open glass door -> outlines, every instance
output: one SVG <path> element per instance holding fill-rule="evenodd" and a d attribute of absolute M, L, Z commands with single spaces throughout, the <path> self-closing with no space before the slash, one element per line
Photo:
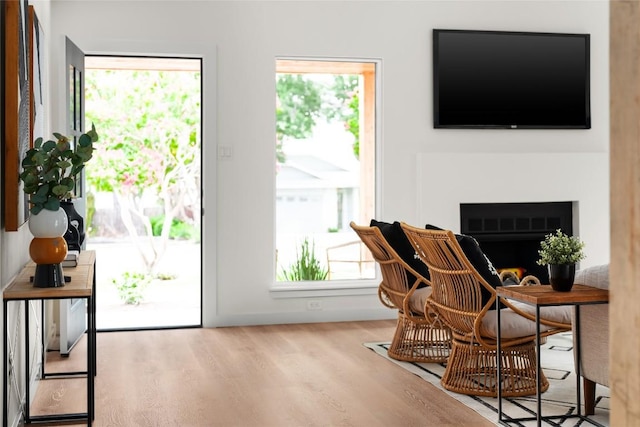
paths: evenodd
<path fill-rule="evenodd" d="M 66 121 L 66 134 L 75 144 L 84 130 L 83 120 L 84 116 L 84 53 L 70 40 L 66 37 L 66 104 L 67 108 Z M 60 301 L 60 317 L 59 321 L 60 329 L 60 353 L 67 356 L 75 344 L 83 335 L 86 330 L 86 301 L 82 299 L 64 299 Z M 84 170 L 76 183 L 75 197 L 72 204 L 83 218 L 86 207 L 83 190 Z"/>
<path fill-rule="evenodd" d="M 200 327 L 202 322 L 201 193 L 202 59 L 190 57 L 88 54 L 85 58 L 85 122 L 87 127 L 94 122 L 100 136 L 92 160 L 86 166 L 87 248 L 96 251 L 98 262 L 96 273 L 98 331 L 187 327 Z"/>

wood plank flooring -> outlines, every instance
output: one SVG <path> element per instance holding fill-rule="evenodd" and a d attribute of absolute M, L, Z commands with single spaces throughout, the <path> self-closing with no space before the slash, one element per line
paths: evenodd
<path fill-rule="evenodd" d="M 376 321 L 329 323 L 102 333 L 98 334 L 98 374 L 96 378 L 96 418 L 93 426 L 266 426 L 490 426 L 495 425 L 431 385 L 377 355 L 363 346 L 363 342 L 391 340 L 396 321 Z M 85 410 L 85 379 L 48 379 L 40 382 L 33 413 Z M 61 359 L 55 352 L 49 353 L 47 371 L 84 368 L 84 346 L 81 342 L 68 359 Z"/>

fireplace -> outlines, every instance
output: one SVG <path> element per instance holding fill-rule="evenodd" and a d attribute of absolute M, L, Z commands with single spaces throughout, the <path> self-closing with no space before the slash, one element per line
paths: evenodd
<path fill-rule="evenodd" d="M 524 275 L 533 275 L 539 278 L 542 283 L 548 283 L 548 275 L 546 267 L 537 265 L 539 244 L 546 234 L 553 233 L 558 229 L 569 235 L 573 235 L 573 202 L 549 202 L 547 203 L 482 203 L 460 204 L 461 232 L 474 237 L 478 242 L 481 248 L 497 269 L 516 268 L 524 269 Z"/>

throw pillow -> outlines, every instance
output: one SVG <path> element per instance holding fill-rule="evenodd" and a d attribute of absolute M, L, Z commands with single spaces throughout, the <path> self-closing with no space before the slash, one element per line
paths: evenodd
<path fill-rule="evenodd" d="M 491 262 L 481 249 L 476 239 L 471 236 L 459 234 L 455 234 L 457 240 L 463 252 L 469 261 L 486 282 L 495 289 L 498 286 L 502 286 L 499 274 Z M 483 287 L 481 288 L 482 302 L 483 306 L 488 302 L 491 297 L 491 292 Z M 439 227 L 428 224 L 424 228 L 435 230 L 443 230 Z M 496 305 L 492 305 L 489 309 L 494 310 Z"/>
<path fill-rule="evenodd" d="M 379 228 L 383 236 L 391 247 L 395 250 L 399 257 L 425 279 L 429 280 L 430 278 L 428 267 L 421 260 L 416 253 L 408 238 L 402 229 L 399 222 L 388 223 L 372 219 L 369 226 L 374 226 Z M 407 278 L 411 287 L 417 278 L 413 274 L 407 271 Z M 427 286 L 426 284 L 420 283 L 419 287 Z"/>

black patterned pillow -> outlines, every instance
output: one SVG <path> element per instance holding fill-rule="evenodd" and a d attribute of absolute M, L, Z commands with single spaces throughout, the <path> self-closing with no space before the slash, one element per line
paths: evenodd
<path fill-rule="evenodd" d="M 481 249 L 476 239 L 471 236 L 459 234 L 455 234 L 457 240 L 462 250 L 467 258 L 483 279 L 494 289 L 498 286 L 502 286 L 499 274 L 491 262 Z M 488 302 L 492 295 L 490 291 L 482 287 L 481 291 L 482 297 L 482 302 L 483 306 Z M 443 230 L 439 227 L 428 224 L 425 227 L 426 229 Z M 495 310 L 495 304 L 488 309 Z"/>
<path fill-rule="evenodd" d="M 429 270 L 425 263 L 419 258 L 405 233 L 402 229 L 399 222 L 388 223 L 371 219 L 370 226 L 378 227 L 386 240 L 402 260 L 428 281 L 430 279 Z M 416 279 L 414 275 L 407 271 L 409 285 L 412 286 Z M 426 286 L 426 284 L 422 283 L 418 287 Z"/>

